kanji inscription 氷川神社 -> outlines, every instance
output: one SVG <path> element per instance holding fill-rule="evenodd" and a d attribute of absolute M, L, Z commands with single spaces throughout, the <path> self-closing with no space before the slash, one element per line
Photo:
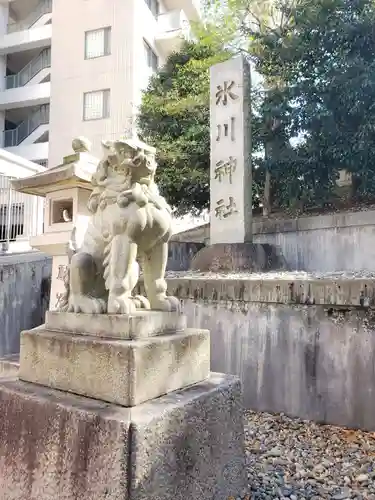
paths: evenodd
<path fill-rule="evenodd" d="M 234 171 L 235 173 L 236 168 L 237 160 L 234 158 L 230 156 L 228 160 L 224 161 L 223 160 L 219 160 L 216 164 L 215 173 L 215 179 L 219 180 L 220 183 L 222 181 L 224 177 L 228 176 L 229 182 L 231 185 L 232 183 L 232 179 Z"/>
<path fill-rule="evenodd" d="M 236 204 L 232 196 L 230 196 L 229 198 L 229 202 L 230 203 L 226 204 L 224 199 L 217 201 L 215 209 L 215 216 L 220 219 L 224 219 L 237 212 Z"/>
<path fill-rule="evenodd" d="M 223 137 L 224 140 L 225 138 L 230 136 L 232 142 L 233 141 L 235 140 L 235 117 L 231 117 L 228 121 L 222 124 L 218 124 L 217 127 L 217 134 L 216 141 L 220 141 Z"/>
<path fill-rule="evenodd" d="M 229 100 L 236 100 L 240 97 L 238 95 L 234 93 L 235 83 L 235 81 L 224 81 L 223 85 L 217 85 L 216 99 L 216 103 L 217 105 L 221 103 L 225 106 L 227 105 Z"/>
<path fill-rule="evenodd" d="M 210 234 L 211 244 L 220 243 L 233 243 L 248 242 L 251 238 L 251 213 L 252 209 L 251 194 L 251 165 L 250 160 L 251 148 L 250 113 L 250 67 L 244 58 L 240 56 L 218 64 L 211 67 L 210 97 L 211 155 L 211 172 L 210 193 L 211 211 Z"/>

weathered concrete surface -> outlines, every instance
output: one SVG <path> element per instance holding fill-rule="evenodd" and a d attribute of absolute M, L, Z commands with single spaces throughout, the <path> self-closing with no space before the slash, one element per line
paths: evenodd
<path fill-rule="evenodd" d="M 347 212 L 290 219 L 259 219 L 253 221 L 253 243 L 266 243 L 278 246 L 290 269 L 312 271 L 375 270 L 375 210 L 366 210 L 368 211 Z M 186 242 L 205 242 L 209 245 L 209 223 L 173 236 L 173 241 Z"/>
<path fill-rule="evenodd" d="M 375 211 L 364 211 L 352 213 L 346 213 L 286 220 L 281 222 L 277 221 L 264 221 L 257 224 L 255 241 L 259 243 L 269 243 L 279 246 L 285 258 L 290 269 L 298 269 L 310 271 L 330 271 L 375 269 Z"/>
<path fill-rule="evenodd" d="M 279 412 L 312 420 L 358 428 L 375 430 L 375 322 L 371 312 L 345 310 L 330 307 L 255 303 L 233 301 L 219 302 L 186 299 L 184 303 L 184 312 L 188 318 L 188 325 L 192 327 L 208 328 L 211 332 L 211 370 L 238 375 L 242 382 L 245 406 L 253 410 Z"/>
<path fill-rule="evenodd" d="M 246 483 L 246 472 L 244 460 L 241 388 L 237 378 L 215 374 L 211 374 L 210 380 L 184 390 L 176 392 L 132 409 L 133 432 L 132 453 L 132 482 L 130 490 L 130 500 L 203 500 L 223 500 L 240 497 Z"/>
<path fill-rule="evenodd" d="M 210 371 L 210 335 L 208 331 L 187 329 L 182 333 L 178 333 L 139 340 L 130 340 L 106 339 L 93 336 L 75 335 L 39 328 L 21 333 L 20 367 L 19 376 L 21 380 L 129 407 L 196 383 L 208 378 Z"/>
<path fill-rule="evenodd" d="M 187 500 L 223 500 L 240 496 L 245 485 L 244 444 L 240 383 L 236 377 L 213 374 L 207 381 L 131 409 L 124 408 L 16 381 L 0 381 L 0 405 L 2 412 L 0 424 L 0 500 Z"/>
<path fill-rule="evenodd" d="M 189 269 L 193 258 L 198 253 L 200 249 L 204 247 L 204 243 L 192 243 L 186 242 L 170 241 L 168 247 L 168 253 L 167 270 L 174 271 L 185 271 Z"/>
<path fill-rule="evenodd" d="M 0 255 L 0 357 L 10 354 L 14 354 L 19 352 L 21 330 L 33 328 L 43 323 L 45 312 L 48 308 L 51 271 L 51 259 L 38 252 L 29 252 L 24 254 Z"/>
<path fill-rule="evenodd" d="M 129 453 L 129 410 L 109 406 L 102 402 L 78 397 L 15 381 L 0 381 L 0 404 L 2 415 L 0 422 L 0 500 L 127 500 L 127 481 L 128 477 L 127 460 Z"/>
<path fill-rule="evenodd" d="M 221 302 L 266 303 L 320 305 L 353 306 L 367 308 L 375 306 L 375 279 L 313 279 L 303 280 L 295 278 L 292 273 L 286 273 L 284 279 L 262 279 L 257 276 L 243 274 L 243 278 L 235 277 L 217 277 L 210 275 L 204 275 L 193 277 L 184 277 L 168 278 L 168 293 L 182 299 L 191 299 L 205 301 Z M 139 289 L 142 294 L 142 283 Z"/>
<path fill-rule="evenodd" d="M 264 272 L 274 270 L 283 270 L 287 269 L 285 261 L 278 248 L 272 245 L 265 244 L 243 243 L 233 243 L 231 244 L 215 244 L 204 248 L 193 258 L 190 269 L 194 270 L 220 272 L 239 272 L 243 271 L 248 272 Z"/>

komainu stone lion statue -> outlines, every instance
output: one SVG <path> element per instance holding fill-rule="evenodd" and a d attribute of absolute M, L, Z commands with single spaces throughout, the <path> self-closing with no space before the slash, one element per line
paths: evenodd
<path fill-rule="evenodd" d="M 177 298 L 166 295 L 167 285 L 164 277 L 168 254 L 168 242 L 172 233 L 172 218 L 171 209 L 159 192 L 154 180 L 156 168 L 155 149 L 137 140 L 119 140 L 103 143 L 104 155 L 92 179 L 93 191 L 89 199 L 88 208 L 92 214 L 86 228 L 74 227 L 71 244 L 70 269 L 65 285 L 66 293 L 58 308 L 63 311 L 89 313 L 129 314 L 141 308 L 168 311 L 179 310 L 180 303 Z M 139 279 L 139 263 L 142 268 L 147 297 L 131 295 Z"/>

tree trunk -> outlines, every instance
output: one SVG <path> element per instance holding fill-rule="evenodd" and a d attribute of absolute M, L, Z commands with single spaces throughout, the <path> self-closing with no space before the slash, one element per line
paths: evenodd
<path fill-rule="evenodd" d="M 265 180 L 263 200 L 263 216 L 268 218 L 271 212 L 271 175 L 270 171 L 266 168 L 265 176 Z M 270 154 L 270 144 L 268 143 L 269 144 L 265 144 L 265 156 L 266 162 L 269 158 Z"/>

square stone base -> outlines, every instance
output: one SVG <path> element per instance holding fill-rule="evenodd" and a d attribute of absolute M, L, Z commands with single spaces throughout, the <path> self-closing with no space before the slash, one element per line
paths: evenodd
<path fill-rule="evenodd" d="M 18 381 L 0 380 L 0 500 L 221 500 L 240 496 L 245 486 L 245 476 L 242 411 L 240 383 L 236 377 L 212 373 L 207 381 L 132 408 L 125 408 Z"/>
<path fill-rule="evenodd" d="M 33 330 L 21 332 L 21 344 L 19 378 L 24 381 L 38 384 L 124 406 L 131 407 L 146 401 L 201 381 L 208 378 L 210 371 L 210 347 L 209 330 L 186 329 L 184 333 L 178 333 L 137 340 L 105 339 L 93 336 L 77 335 L 37 328 Z"/>
<path fill-rule="evenodd" d="M 168 334 L 181 333 L 186 329 L 186 316 L 176 312 L 144 311 L 141 310 L 129 315 L 121 314 L 99 314 L 95 315 L 89 314 L 47 311 L 45 326 L 47 330 L 58 331 L 75 334 L 90 335 L 106 338 L 115 338 L 127 340 L 132 339 L 139 339 Z"/>

